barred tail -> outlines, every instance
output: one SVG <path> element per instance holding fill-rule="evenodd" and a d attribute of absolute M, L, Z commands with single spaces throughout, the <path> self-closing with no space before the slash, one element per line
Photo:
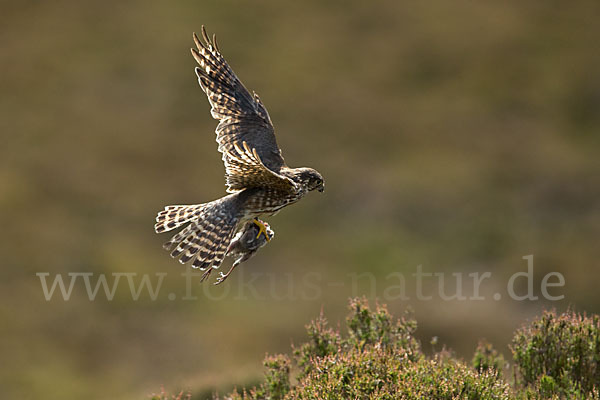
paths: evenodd
<path fill-rule="evenodd" d="M 170 250 L 175 247 L 170 254 L 174 258 L 179 258 L 180 263 L 185 263 L 191 260 L 194 268 L 205 269 L 209 267 L 218 268 L 222 262 L 239 220 L 238 206 L 235 193 L 209 203 L 185 206 L 168 206 L 158 214 L 155 229 L 158 233 L 171 230 L 187 223 L 190 223 L 163 245 L 165 249 Z"/>
<path fill-rule="evenodd" d="M 155 230 L 157 234 L 175 229 L 197 217 L 200 211 L 205 206 L 203 203 L 198 205 L 176 205 L 166 206 L 164 210 L 159 212 L 156 218 Z"/>

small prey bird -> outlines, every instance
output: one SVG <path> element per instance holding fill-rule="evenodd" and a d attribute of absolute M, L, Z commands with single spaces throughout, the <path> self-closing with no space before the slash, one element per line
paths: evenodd
<path fill-rule="evenodd" d="M 160 233 L 184 227 L 163 245 L 176 258 L 182 263 L 191 262 L 192 266 L 205 271 L 202 280 L 207 279 L 213 269 L 218 269 L 227 255 L 236 258 L 229 272 L 220 276 L 215 284 L 223 283 L 236 266 L 250 258 L 273 237 L 274 231 L 258 216 L 273 215 L 285 207 L 296 202 L 309 192 L 315 190 L 324 191 L 324 180 L 320 173 L 310 167 L 292 168 L 286 165 L 276 141 L 273 124 L 265 107 L 256 93 L 250 93 L 239 80 L 221 54 L 214 34 L 211 40 L 202 26 L 202 40 L 193 35 L 196 48 L 191 52 L 198 65 L 195 70 L 200 86 L 207 96 L 211 107 L 211 115 L 219 122 L 216 129 L 216 140 L 225 166 L 228 195 L 207 203 L 191 205 L 172 205 L 159 212 L 156 218 L 155 231 Z"/>

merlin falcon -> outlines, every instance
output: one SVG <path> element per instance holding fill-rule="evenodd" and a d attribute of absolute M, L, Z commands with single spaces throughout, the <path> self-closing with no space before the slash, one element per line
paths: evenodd
<path fill-rule="evenodd" d="M 265 107 L 256 93 L 250 93 L 239 80 L 221 54 L 214 34 L 211 40 L 202 26 L 202 41 L 195 33 L 193 37 L 196 48 L 191 50 L 194 58 L 199 65 L 195 70 L 200 86 L 205 93 L 211 106 L 211 116 L 219 122 L 216 129 L 216 139 L 225 167 L 226 184 L 228 195 L 207 203 L 191 205 L 172 205 L 159 212 L 156 219 L 155 232 L 160 233 L 184 227 L 164 245 L 173 258 L 178 258 L 181 263 L 191 262 L 193 267 L 205 271 L 202 280 L 206 279 L 214 269 L 218 269 L 226 256 L 236 258 L 228 273 L 221 273 L 215 284 L 223 282 L 237 265 L 251 257 L 275 235 L 267 223 L 259 219 L 260 216 L 273 215 L 285 207 L 296 202 L 309 192 L 315 190 L 323 192 L 325 183 L 320 173 L 311 168 L 291 168 L 286 165 L 276 141 L 273 124 Z"/>

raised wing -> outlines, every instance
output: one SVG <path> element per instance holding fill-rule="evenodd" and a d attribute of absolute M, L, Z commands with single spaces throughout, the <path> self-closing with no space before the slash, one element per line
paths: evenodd
<path fill-rule="evenodd" d="M 238 174 L 246 168 L 241 160 L 232 161 L 229 156 L 236 153 L 235 144 L 239 146 L 244 142 L 255 152 L 262 165 L 273 172 L 278 172 L 285 164 L 274 134 L 274 129 L 267 111 L 256 94 L 251 95 L 234 73 L 220 53 L 214 35 L 211 41 L 202 26 L 203 43 L 194 33 L 194 39 L 197 49 L 192 49 L 192 54 L 200 66 L 195 69 L 201 87 L 206 94 L 211 105 L 211 115 L 220 122 L 216 129 L 218 149 L 223 155 L 223 160 L 226 166 L 228 191 L 242 190 L 247 186 L 242 186 L 246 179 L 238 179 L 230 174 Z"/>
<path fill-rule="evenodd" d="M 227 184 L 230 188 L 235 187 L 251 188 L 254 187 L 267 187 L 281 192 L 294 193 L 297 191 L 296 184 L 289 178 L 279 174 L 266 167 L 257 153 L 256 149 L 251 149 L 246 142 L 242 142 L 241 147 L 238 143 L 234 143 L 233 150 L 227 152 L 226 172 L 227 178 Z"/>

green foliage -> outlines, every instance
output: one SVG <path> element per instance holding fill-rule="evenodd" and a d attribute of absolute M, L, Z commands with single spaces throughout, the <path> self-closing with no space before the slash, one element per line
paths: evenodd
<path fill-rule="evenodd" d="M 355 299 L 350 301 L 350 313 L 347 319 L 348 337 L 344 338 L 327 330 L 322 331 L 319 336 L 334 337 L 338 348 L 330 347 L 326 353 L 302 354 L 301 363 L 311 359 L 311 367 L 289 394 L 287 399 L 313 399 L 317 398 L 340 399 L 356 398 L 365 399 L 394 399 L 399 397 L 407 399 L 420 399 L 424 398 L 451 399 L 461 396 L 467 399 L 500 399 L 507 398 L 509 389 L 508 385 L 502 382 L 493 374 L 480 374 L 471 370 L 460 362 L 438 355 L 431 360 L 424 356 L 414 335 L 416 328 L 416 321 L 408 317 L 396 321 L 392 318 L 385 307 L 378 305 L 374 311 L 370 310 L 365 300 Z M 324 326 L 321 321 L 317 326 Z"/>
<path fill-rule="evenodd" d="M 191 393 L 184 393 L 184 391 L 181 391 L 177 394 L 169 394 L 165 391 L 164 387 L 161 387 L 160 392 L 161 393 L 151 395 L 150 400 L 191 400 Z"/>
<path fill-rule="evenodd" d="M 537 387 L 540 394 L 545 396 L 558 395 L 573 398 L 586 398 L 592 394 L 600 381 L 600 326 L 598 316 L 586 317 L 570 312 L 558 316 L 553 312 L 545 312 L 542 317 L 534 321 L 516 332 L 511 346 L 520 384 Z"/>
<path fill-rule="evenodd" d="M 428 359 L 421 351 L 419 343 L 414 336 L 417 322 L 408 315 L 395 321 L 385 307 L 379 305 L 372 311 L 364 299 L 350 300 L 350 312 L 346 321 L 348 333 L 345 337 L 328 327 L 327 321 L 322 314 L 307 326 L 309 340 L 293 350 L 294 360 L 299 370 L 296 377 L 297 384 L 290 386 L 290 360 L 284 356 L 268 357 L 265 363 L 267 370 L 264 383 L 252 390 L 232 393 L 226 398 L 251 400 L 266 399 L 346 399 L 350 398 L 371 399 L 420 399 L 425 398 L 448 399 L 462 398 L 467 399 L 509 399 L 510 386 L 501 379 L 495 371 L 475 371 L 460 361 L 451 358 L 445 353 L 439 353 Z"/>
<path fill-rule="evenodd" d="M 254 389 L 231 393 L 226 399 L 238 400 L 363 399 L 435 399 L 498 400 L 571 399 L 600 399 L 598 392 L 598 366 L 599 354 L 598 317 L 589 318 L 579 316 L 571 312 L 558 316 L 549 312 L 515 333 L 512 348 L 518 378 L 511 386 L 502 373 L 506 364 L 503 356 L 487 342 L 480 341 L 471 362 L 472 368 L 445 350 L 426 357 L 415 338 L 416 322 L 409 315 L 397 320 L 391 317 L 385 306 L 378 305 L 372 311 L 365 299 L 352 299 L 349 304 L 350 312 L 346 320 L 348 334 L 344 336 L 329 327 L 323 313 L 307 326 L 308 341 L 293 350 L 293 361 L 284 355 L 268 356 L 264 363 L 266 370 L 264 382 Z"/>
<path fill-rule="evenodd" d="M 265 381 L 259 388 L 252 391 L 252 398 L 257 399 L 281 400 L 290 390 L 290 361 L 288 357 L 284 355 L 277 355 L 273 356 L 269 356 L 264 360 L 264 365 L 267 369 L 265 376 Z"/>
<path fill-rule="evenodd" d="M 347 323 L 349 335 L 347 341 L 348 345 L 363 348 L 367 345 L 377 345 L 384 348 L 399 349 L 406 352 L 406 356 L 412 359 L 419 354 L 420 347 L 418 342 L 413 336 L 417 326 L 416 321 L 408 316 L 396 321 L 390 316 L 385 306 L 377 305 L 376 310 L 371 313 L 365 300 L 357 299 L 352 299 L 350 303 L 351 312 L 347 319 Z"/>
<path fill-rule="evenodd" d="M 338 332 L 333 331 L 332 329 L 327 327 L 328 323 L 322 312 L 318 318 L 312 321 L 307 327 L 307 332 L 309 337 L 309 341 L 303 344 L 298 348 L 294 348 L 293 353 L 299 367 L 303 369 L 299 377 L 307 375 L 311 371 L 314 366 L 312 360 L 316 357 L 322 358 L 328 355 L 334 354 L 340 346 L 341 342 L 341 338 Z"/>
<path fill-rule="evenodd" d="M 472 365 L 475 370 L 481 372 L 488 370 L 496 371 L 496 373 L 500 373 L 505 364 L 504 357 L 489 343 L 484 340 L 479 342 L 472 360 Z"/>
<path fill-rule="evenodd" d="M 510 387 L 492 373 L 478 373 L 457 360 L 440 358 L 429 359 L 422 356 L 415 361 L 393 351 L 386 350 L 379 346 L 367 346 L 364 351 L 356 348 L 317 360 L 315 370 L 298 384 L 290 394 L 289 399 L 311 399 L 318 398 L 341 399 L 357 398 L 364 399 L 421 399 L 425 398 L 440 399 L 508 399 Z"/>
<path fill-rule="evenodd" d="M 416 321 L 409 319 L 394 321 L 384 306 L 378 306 L 374 312 L 370 310 L 365 300 L 350 300 L 350 313 L 347 319 L 348 336 L 343 339 L 339 333 L 327 327 L 327 320 L 321 315 L 307 327 L 310 341 L 294 351 L 298 366 L 303 368 L 298 377 L 298 384 L 290 393 L 289 398 L 295 399 L 312 398 L 384 398 L 395 391 L 398 384 L 402 364 L 421 358 L 418 342 L 413 336 L 416 326 Z"/>

